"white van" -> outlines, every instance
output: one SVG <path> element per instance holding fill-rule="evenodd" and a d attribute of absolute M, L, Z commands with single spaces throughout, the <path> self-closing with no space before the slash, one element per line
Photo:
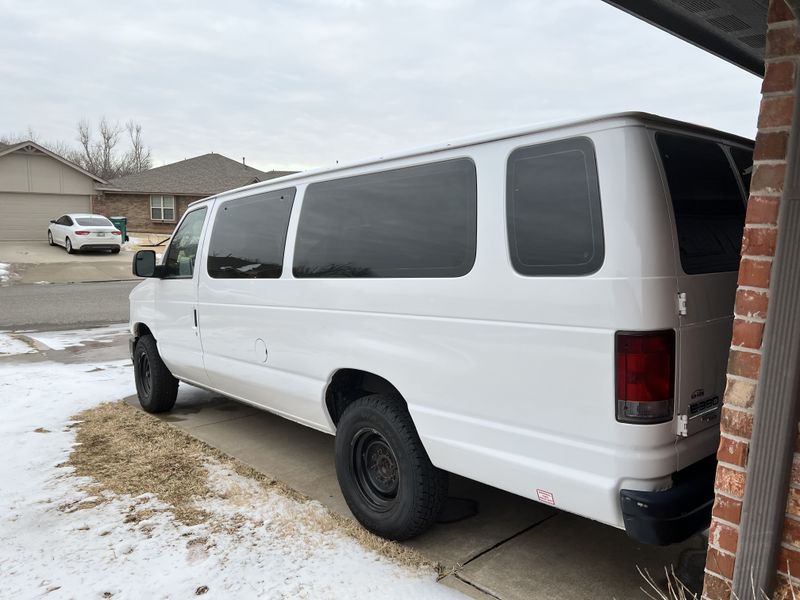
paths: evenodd
<path fill-rule="evenodd" d="M 422 532 L 434 522 L 447 496 L 447 473 L 451 472 L 617 527 L 643 543 L 674 544 L 707 527 L 710 517 L 720 416 L 753 143 L 729 134 L 645 114 L 626 113 L 470 139 L 343 166 L 306 172 L 245 187 L 194 203 L 179 222 L 161 265 L 150 250 L 138 252 L 133 273 L 148 278 L 130 293 L 131 351 L 142 408 L 156 413 L 173 408 L 179 381 L 218 392 L 336 436 L 336 469 L 342 492 L 356 518 L 370 531 L 399 541 Z"/>

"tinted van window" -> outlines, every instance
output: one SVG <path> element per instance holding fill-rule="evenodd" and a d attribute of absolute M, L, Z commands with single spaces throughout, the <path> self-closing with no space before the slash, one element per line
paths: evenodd
<path fill-rule="evenodd" d="M 295 277 L 324 277 L 335 278 L 358 277 L 459 277 L 469 272 L 475 260 L 477 199 L 475 166 L 471 160 L 460 159 L 312 184 L 306 190 L 299 222 L 293 269 Z"/>
<path fill-rule="evenodd" d="M 509 157 L 507 168 L 507 219 L 511 261 L 516 271 L 525 275 L 576 275 L 592 273 L 603 264 L 604 249 L 599 189 L 594 149 L 591 141 L 584 137 L 516 149 Z"/>
<path fill-rule="evenodd" d="M 283 258 L 289 219 L 295 194 L 295 188 L 262 193 L 225 202 L 218 207 L 211 235 L 207 267 L 209 275 L 214 278 L 279 278 L 282 272 Z"/>
<path fill-rule="evenodd" d="M 733 271 L 738 269 L 745 214 L 745 203 L 733 168 L 722 147 L 718 143 L 691 137 L 659 133 L 656 137 L 657 145 L 664 169 L 674 212 L 682 267 L 687 274 Z"/>

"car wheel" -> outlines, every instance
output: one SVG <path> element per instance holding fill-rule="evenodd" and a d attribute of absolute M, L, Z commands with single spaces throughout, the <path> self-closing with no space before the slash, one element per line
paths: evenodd
<path fill-rule="evenodd" d="M 71 240 L 67 237 L 65 241 L 65 248 L 67 253 L 69 254 L 73 254 L 74 250 L 72 246 Z"/>
<path fill-rule="evenodd" d="M 50 231 L 48 231 L 48 243 L 50 246 L 54 246 L 55 244 L 53 240 L 52 232 Z"/>
<path fill-rule="evenodd" d="M 394 540 L 405 540 L 420 534 L 434 523 L 447 497 L 448 474 L 432 465 L 403 402 L 399 398 L 377 394 L 358 399 L 348 406 L 338 423 L 335 442 L 337 478 L 346 501 L 353 514 L 364 527 L 382 537 Z"/>
<path fill-rule="evenodd" d="M 165 412 L 171 410 L 175 404 L 179 382 L 171 373 L 161 359 L 157 347 L 155 339 L 150 335 L 144 335 L 137 340 L 133 356 L 135 383 L 140 404 L 145 411 L 151 413 Z"/>

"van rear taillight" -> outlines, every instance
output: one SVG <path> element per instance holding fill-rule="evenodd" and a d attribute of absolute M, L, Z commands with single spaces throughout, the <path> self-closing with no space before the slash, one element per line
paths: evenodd
<path fill-rule="evenodd" d="M 675 351 L 675 333 L 673 330 L 637 333 L 616 333 L 615 365 L 616 373 L 616 417 L 619 422 L 641 424 L 650 424 L 670 421 L 673 417 L 674 403 Z"/>

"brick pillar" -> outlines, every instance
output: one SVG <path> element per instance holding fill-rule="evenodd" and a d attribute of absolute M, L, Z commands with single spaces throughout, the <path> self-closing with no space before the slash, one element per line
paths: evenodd
<path fill-rule="evenodd" d="M 794 86 L 800 54 L 800 39 L 794 14 L 783 0 L 770 0 L 764 77 L 754 157 L 755 162 L 747 211 L 735 308 L 735 317 L 722 416 L 715 501 L 710 532 L 703 597 L 712 600 L 729 600 L 736 553 L 750 437 L 757 412 L 754 402 L 761 362 L 762 337 L 768 313 L 770 273 L 776 245 L 778 206 L 784 183 L 788 139 L 794 102 Z M 792 563 L 791 573 L 800 578 L 800 454 L 796 454 L 784 532 L 784 540 L 777 569 L 782 574 L 775 598 L 783 598 L 786 591 L 787 559 Z"/>

